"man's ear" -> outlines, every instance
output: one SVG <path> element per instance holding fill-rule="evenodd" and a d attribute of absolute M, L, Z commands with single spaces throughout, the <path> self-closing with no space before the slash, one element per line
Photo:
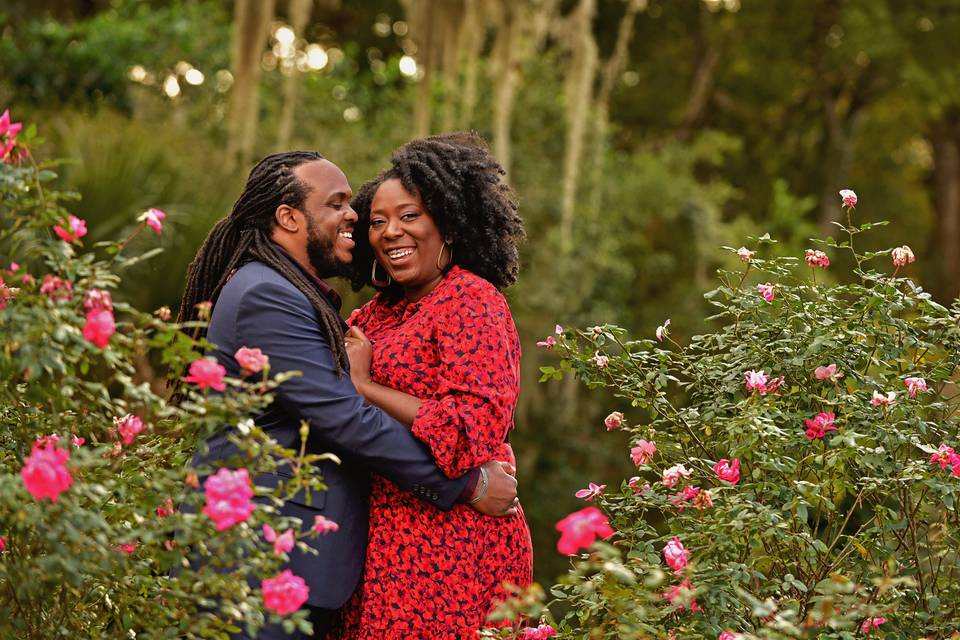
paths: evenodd
<path fill-rule="evenodd" d="M 297 210 L 285 204 L 281 204 L 277 208 L 274 215 L 278 226 L 284 230 L 293 233 L 298 233 L 301 224 Z"/>

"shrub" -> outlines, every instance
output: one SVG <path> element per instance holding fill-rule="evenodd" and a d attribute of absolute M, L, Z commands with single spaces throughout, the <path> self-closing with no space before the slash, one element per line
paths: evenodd
<path fill-rule="evenodd" d="M 638 476 L 622 481 L 618 491 L 584 492 L 607 513 L 616 534 L 574 557 L 573 569 L 551 591 L 550 608 L 567 611 L 557 625 L 562 638 L 761 638 L 946 637 L 958 633 L 960 520 L 957 512 L 960 477 L 956 379 L 960 356 L 960 301 L 945 309 L 900 272 L 914 259 L 909 247 L 869 253 L 856 250 L 862 234 L 883 223 L 853 225 L 854 206 L 847 206 L 842 241 L 821 241 L 803 257 L 764 257 L 775 240 L 756 237 L 754 251 L 738 250 L 741 269 L 719 271 L 720 286 L 705 294 L 722 326 L 713 333 L 693 336 L 685 347 L 671 340 L 669 320 L 648 338 L 630 339 L 616 326 L 568 329 L 540 343 L 560 356 L 559 366 L 542 368 L 544 380 L 574 375 L 590 387 L 607 387 L 636 407 L 635 416 L 611 415 L 606 426 L 630 431 Z M 852 283 L 826 286 L 817 282 L 817 273 L 843 252 L 854 266 Z"/>
<path fill-rule="evenodd" d="M 168 322 L 169 308 L 148 314 L 112 297 L 122 272 L 159 251 L 127 257 L 128 242 L 148 226 L 162 232 L 163 212 L 149 210 L 129 238 L 82 247 L 86 223 L 70 214 L 69 204 L 78 196 L 56 190 L 56 162 L 35 161 L 28 149 L 35 133 L 8 128 L 0 133 L 2 143 L 16 142 L 13 151 L 0 157 L 0 256 L 5 256 L 0 277 L 0 550 L 0 637 L 34 638 L 87 637 L 223 637 L 244 627 L 254 630 L 280 615 L 264 611 L 261 584 L 294 579 L 278 573 L 291 544 L 290 527 L 298 537 L 321 534 L 303 527 L 312 525 L 276 515 L 278 500 L 301 489 L 324 489 L 311 464 L 321 457 L 280 448 L 246 417 L 271 402 L 271 393 L 288 375 L 269 378 L 267 370 L 241 379 L 222 379 L 222 371 L 203 365 L 196 350 L 204 348 Z M 199 480 L 215 469 L 188 467 L 197 443 L 224 424 L 234 424 L 243 455 L 228 463 L 234 471 L 201 488 Z M 175 407 L 145 381 L 140 367 L 159 361 L 176 377 L 190 369 L 183 402 Z M 248 479 L 284 466 L 294 478 L 277 489 L 250 487 Z M 310 627 L 303 612 L 281 618 L 289 629 Z M 284 535 L 266 536 L 267 527 Z"/>

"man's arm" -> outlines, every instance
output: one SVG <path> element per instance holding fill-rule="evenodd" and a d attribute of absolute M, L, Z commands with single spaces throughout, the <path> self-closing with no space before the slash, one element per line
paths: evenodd
<path fill-rule="evenodd" d="M 412 436 L 406 428 L 379 410 L 366 403 L 353 387 L 347 372 L 337 375 L 330 347 L 315 318 L 313 309 L 299 291 L 274 282 L 260 282 L 243 293 L 236 321 L 236 336 L 246 347 L 259 348 L 269 357 L 272 372 L 299 371 L 304 374 L 284 382 L 277 390 L 277 402 L 291 415 L 308 421 L 311 435 L 318 438 L 335 453 L 349 456 L 441 509 L 450 509 L 464 491 L 467 478 L 448 479 L 440 471 L 425 446 Z M 490 515 L 507 513 L 511 508 L 511 482 L 515 496 L 515 481 L 498 466 L 487 467 L 489 485 L 487 497 L 473 506 Z"/>

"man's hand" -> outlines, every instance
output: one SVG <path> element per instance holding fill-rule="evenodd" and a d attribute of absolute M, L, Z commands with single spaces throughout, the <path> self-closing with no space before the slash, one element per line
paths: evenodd
<path fill-rule="evenodd" d="M 491 461 L 481 466 L 487 475 L 487 486 L 482 498 L 470 506 L 487 516 L 503 517 L 516 515 L 519 502 L 517 495 L 517 482 L 515 477 L 515 470 L 508 462 Z M 483 491 L 482 483 L 477 486 L 477 492 Z"/>

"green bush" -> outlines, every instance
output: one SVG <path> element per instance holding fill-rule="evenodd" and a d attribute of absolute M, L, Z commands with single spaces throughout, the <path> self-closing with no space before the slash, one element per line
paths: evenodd
<path fill-rule="evenodd" d="M 173 376 L 180 376 L 207 345 L 196 343 L 168 321 L 169 309 L 150 314 L 108 296 L 122 281 L 119 275 L 160 250 L 127 256 L 131 240 L 148 226 L 143 219 L 123 241 L 101 241 L 86 249 L 80 233 L 69 226 L 70 205 L 78 196 L 53 189 L 57 162 L 36 161 L 26 150 L 34 138 L 31 130 L 21 134 L 17 153 L 0 165 L 0 335 L 0 560 L 0 637 L 41 638 L 146 637 L 223 637 L 244 627 L 255 629 L 277 614 L 264 613 L 260 582 L 277 574 L 286 553 L 267 543 L 261 527 L 268 524 L 278 531 L 312 525 L 276 515 L 278 500 L 305 487 L 318 492 L 324 488 L 311 463 L 320 457 L 281 448 L 245 417 L 270 403 L 271 392 L 289 376 L 226 378 L 224 394 L 184 383 L 185 400 L 176 407 L 147 383 L 143 363 L 160 362 Z M 275 489 L 256 488 L 258 506 L 247 519 L 219 530 L 202 510 L 207 497 L 197 481 L 214 470 L 188 466 L 198 442 L 226 423 L 237 425 L 242 454 L 228 466 L 248 469 L 250 477 L 287 466 L 294 479 Z M 284 618 L 286 627 L 309 628 L 303 612 Z M 27 468 L 39 458 L 48 458 L 38 471 Z M 321 535 L 310 528 L 303 536 Z"/>
<path fill-rule="evenodd" d="M 607 513 L 616 535 L 574 558 L 574 568 L 551 591 L 550 608 L 567 612 L 557 625 L 562 638 L 716 638 L 725 632 L 751 638 L 852 638 L 867 634 L 890 638 L 949 637 L 959 631 L 960 466 L 956 384 L 960 353 L 960 300 L 950 310 L 936 303 L 909 278 L 899 276 L 913 257 L 901 249 L 861 253 L 855 249 L 863 233 L 883 223 L 854 225 L 850 207 L 840 240 L 815 241 L 831 258 L 846 254 L 855 266 L 852 283 L 823 285 L 823 271 L 794 256 L 778 256 L 769 237 L 755 238 L 754 256 L 744 253 L 740 271 L 720 270 L 720 286 L 705 295 L 722 326 L 681 346 L 671 339 L 666 321 L 656 335 L 631 340 L 615 325 L 563 330 L 542 344 L 560 356 L 559 366 L 542 368 L 544 380 L 573 375 L 591 387 L 604 387 L 631 403 L 636 415 L 612 416 L 608 425 L 630 433 L 639 474 L 592 499 Z"/>

